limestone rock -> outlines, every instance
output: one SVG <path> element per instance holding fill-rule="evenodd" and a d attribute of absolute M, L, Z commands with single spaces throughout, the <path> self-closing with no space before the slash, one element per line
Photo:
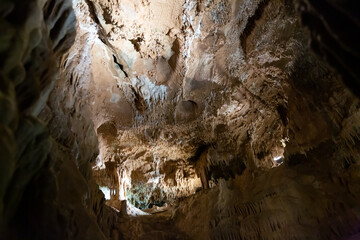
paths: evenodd
<path fill-rule="evenodd" d="M 0 4 L 0 191 L 0 239 L 280 239 L 355 239 L 359 238 L 360 208 L 360 151 L 359 52 L 356 32 L 359 28 L 358 5 L 355 1 L 270 0 L 234 0 L 230 1 L 176 0 L 172 1 L 150 0 L 38 0 L 18 1 L 3 0 Z"/>

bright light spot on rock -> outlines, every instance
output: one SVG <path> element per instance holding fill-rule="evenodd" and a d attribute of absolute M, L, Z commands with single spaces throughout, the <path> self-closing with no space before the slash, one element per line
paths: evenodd
<path fill-rule="evenodd" d="M 103 186 L 99 186 L 99 188 L 103 193 L 105 195 L 105 199 L 108 200 L 110 200 L 110 189 L 107 187 Z"/>
<path fill-rule="evenodd" d="M 105 169 L 106 166 L 105 165 L 103 162 L 102 157 L 99 155 L 98 155 L 95 161 L 95 166 L 94 164 L 93 169 L 99 169 L 97 170 Z"/>
<path fill-rule="evenodd" d="M 272 159 L 279 165 L 283 163 L 283 157 L 281 156 L 277 156 Z"/>
<path fill-rule="evenodd" d="M 290 142 L 289 141 L 289 137 L 287 137 L 285 138 L 280 140 L 281 143 L 284 148 L 286 147 L 286 143 Z"/>

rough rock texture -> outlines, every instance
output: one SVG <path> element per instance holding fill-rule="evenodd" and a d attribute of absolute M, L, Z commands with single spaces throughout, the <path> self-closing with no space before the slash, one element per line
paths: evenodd
<path fill-rule="evenodd" d="M 357 97 L 359 78 L 357 66 L 359 55 L 355 32 L 359 27 L 358 4 L 335 1 L 249 0 L 220 1 L 190 0 L 73 0 L 73 11 L 70 1 L 32 0 L 23 5 L 18 1 L 4 1 L 0 3 L 1 27 L 5 34 L 1 35 L 0 129 L 1 133 L 0 207 L 1 237 L 5 239 L 358 239 L 360 234 L 360 103 Z"/>
<path fill-rule="evenodd" d="M 85 151 L 89 154 L 78 155 L 78 148 L 66 141 L 74 141 L 78 136 L 63 137 L 65 132 L 72 128 L 63 122 L 59 124 L 56 120 L 59 116 L 53 107 L 54 103 L 47 105 L 47 101 L 50 93 L 59 80 L 57 74 L 61 56 L 70 48 L 74 41 L 76 21 L 71 2 L 67 0 L 59 1 L 31 0 L 27 1 L 1 1 L 0 6 L 1 23 L 0 50 L 1 59 L 0 66 L 1 71 L 0 90 L 0 153 L 1 157 L 0 184 L 0 239 L 104 239 L 110 235 L 111 227 L 111 221 L 106 222 L 111 216 L 115 217 L 107 207 L 103 208 L 104 198 L 91 176 L 91 170 L 89 163 L 91 159 L 92 151 Z M 106 226 L 106 231 L 102 231 L 100 226 Z M 96 143 L 91 146 L 96 150 Z"/>
<path fill-rule="evenodd" d="M 273 1 L 176 1 L 169 3 L 161 1 L 102 1 L 88 2 L 100 41 L 92 48 L 97 50 L 92 54 L 93 84 L 96 92 L 93 107 L 94 122 L 100 141 L 100 154 L 93 169 L 98 183 L 111 188 L 110 205 L 119 206 L 115 199 L 126 199 L 137 207 L 144 208 L 192 195 L 200 188 L 212 189 L 180 202 L 173 216 L 176 226 L 193 239 L 304 239 L 308 238 L 329 239 L 348 237 L 359 232 L 358 182 L 359 170 L 359 102 L 340 80 L 346 78 L 341 71 L 334 71 L 307 47 L 312 34 L 301 26 L 301 19 L 296 10 L 304 11 L 296 1 Z M 285 162 L 280 168 L 275 159 Z M 138 238 L 147 234 L 139 230 Z M 126 238 L 132 238 L 121 230 Z M 351 223 L 344 227 L 343 222 Z"/>
<path fill-rule="evenodd" d="M 101 169 L 101 162 L 111 162 L 119 168 L 113 179 L 119 182 L 117 192 L 124 191 L 124 181 L 126 186 L 150 183 L 159 180 L 159 185 L 168 186 L 166 182 L 173 171 L 169 165 L 178 165 L 178 169 L 193 168 L 205 188 L 214 183 L 221 177 L 226 178 L 240 174 L 244 169 L 269 168 L 276 166 L 274 158 L 282 157 L 286 144 L 289 157 L 294 154 L 303 153 L 338 134 L 343 116 L 357 114 L 357 101 L 342 85 L 338 76 L 312 54 L 307 47 L 309 34 L 301 25 L 295 10 L 297 5 L 290 1 L 243 1 L 223 2 L 179 1 L 169 4 L 161 2 L 123 1 L 118 5 L 110 0 L 88 2 L 99 39 L 93 46 L 95 52 L 92 56 L 93 82 L 89 83 L 96 91 L 93 107 L 94 122 L 100 139 L 100 155 L 97 169 Z M 178 174 L 175 178 L 180 185 L 175 189 L 182 189 L 181 180 L 185 178 Z M 194 183 L 189 190 L 187 194 L 191 194 L 199 185 Z M 168 169 L 162 174 L 159 164 Z M 167 188 L 165 195 L 174 193 Z M 176 196 L 185 196 L 179 191 Z"/>

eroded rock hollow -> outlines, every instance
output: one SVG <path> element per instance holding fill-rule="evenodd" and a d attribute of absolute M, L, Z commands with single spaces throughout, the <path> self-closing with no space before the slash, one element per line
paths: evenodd
<path fill-rule="evenodd" d="M 314 0 L 172 0 L 15 0 L 1 0 L 0 5 L 0 164 L 0 239 L 113 239 L 360 239 L 360 116 L 359 33 L 360 28 L 359 5 L 356 1 Z"/>

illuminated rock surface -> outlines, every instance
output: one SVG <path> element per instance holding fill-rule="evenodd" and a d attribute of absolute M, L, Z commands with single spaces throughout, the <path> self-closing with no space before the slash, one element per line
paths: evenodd
<path fill-rule="evenodd" d="M 331 0 L 323 1 L 321 8 L 316 1 L 260 0 L 214 1 L 172 0 L 30 0 L 26 2 L 5 0 L 0 3 L 1 27 L 0 136 L 1 165 L 0 172 L 0 239 L 356 239 L 360 238 L 360 145 L 359 58 L 358 36 L 354 33 L 359 30 L 358 4 L 354 2 L 342 3 Z"/>

